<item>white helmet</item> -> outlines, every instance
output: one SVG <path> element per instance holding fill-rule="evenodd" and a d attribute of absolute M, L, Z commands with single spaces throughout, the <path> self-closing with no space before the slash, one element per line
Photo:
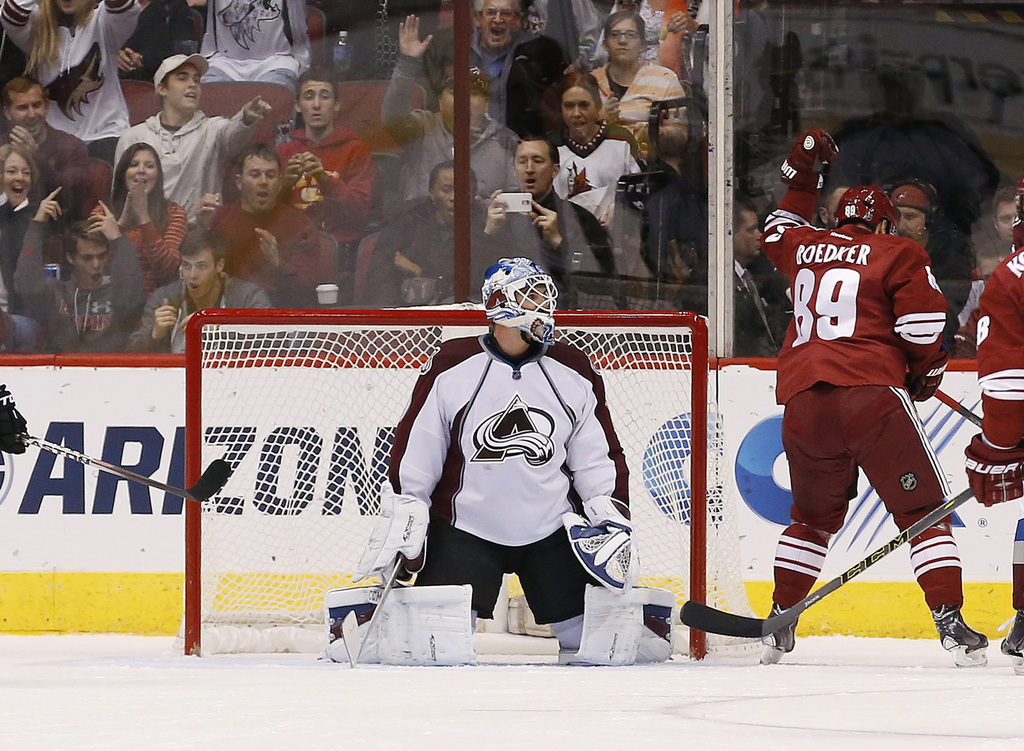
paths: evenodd
<path fill-rule="evenodd" d="M 498 324 L 519 330 L 535 341 L 549 345 L 554 343 L 554 314 L 556 306 L 557 292 L 553 279 L 538 265 L 526 258 L 504 258 L 487 270 L 482 288 L 482 297 L 488 318 Z"/>

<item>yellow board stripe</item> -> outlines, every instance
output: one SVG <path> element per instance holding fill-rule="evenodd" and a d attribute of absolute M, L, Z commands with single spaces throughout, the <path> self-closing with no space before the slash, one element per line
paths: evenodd
<path fill-rule="evenodd" d="M 106 632 L 172 635 L 178 632 L 182 618 L 183 574 L 74 573 L 49 572 L 45 573 L 0 573 L 0 633 L 30 633 Z M 847 635 L 908 638 L 933 638 L 935 631 L 918 585 L 913 582 L 852 582 L 802 614 L 797 635 Z M 969 624 L 993 638 L 998 636 L 996 628 L 1012 615 L 1010 603 L 1011 588 L 1009 583 L 965 583 L 965 617 Z M 746 587 L 754 612 L 763 615 L 770 609 L 772 582 L 747 582 Z M 677 583 L 666 580 L 643 583 L 677 589 Z M 325 587 L 349 584 L 344 580 L 324 581 Z"/>

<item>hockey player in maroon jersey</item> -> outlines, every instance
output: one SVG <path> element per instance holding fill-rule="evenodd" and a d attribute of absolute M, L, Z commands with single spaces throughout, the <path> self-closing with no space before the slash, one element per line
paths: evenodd
<path fill-rule="evenodd" d="M 818 165 L 827 165 L 838 151 L 827 132 L 811 130 L 799 138 L 782 167 L 782 181 L 789 187 L 778 209 L 769 216 L 760 241 L 767 257 L 790 281 L 795 314 L 778 357 L 777 401 L 785 407 L 781 434 L 789 463 L 793 496 L 792 523 L 781 535 L 776 555 L 773 613 L 784 611 L 808 594 L 823 565 L 831 536 L 841 529 L 856 483 L 858 468 L 862 468 L 901 530 L 937 508 L 947 493 L 945 481 L 912 402 L 930 398 L 938 387 L 949 355 L 940 342 L 947 306 L 929 268 L 929 258 L 918 242 L 895 235 L 899 216 L 888 198 L 876 185 L 851 188 L 838 200 L 835 230 L 820 229 L 810 226 L 822 181 Z M 986 637 L 965 625 L 960 610 L 963 600 L 959 553 L 947 518 L 911 540 L 910 559 L 944 647 L 952 653 L 957 666 L 985 665 Z M 775 663 L 795 646 L 795 623 L 765 638 L 761 663 Z"/>
<path fill-rule="evenodd" d="M 1024 278 L 1024 179 L 1023 175 L 1018 185 L 1017 218 L 1013 226 L 1014 250 L 995 270 L 987 283 L 980 299 L 977 329 L 979 383 L 981 388 L 984 414 L 982 432 L 974 437 L 966 450 L 966 469 L 974 495 L 983 505 L 990 506 L 1024 497 L 1024 478 L 1021 473 L 1024 462 Z M 1016 674 L 1024 676 L 1024 512 L 1017 525 L 1013 550 L 1012 581 L 1012 606 L 1017 611 L 1011 630 L 1001 645 L 1001 651 L 1010 657 Z"/>
<path fill-rule="evenodd" d="M 604 384 L 585 353 L 570 344 L 555 341 L 556 286 L 551 276 L 527 258 L 504 258 L 487 270 L 481 294 L 492 326 L 484 336 L 449 340 L 443 344 L 418 378 L 409 407 L 397 427 L 379 523 L 359 566 L 359 575 L 387 574 L 398 555 L 407 571 L 418 572 L 414 587 L 400 593 L 449 589 L 454 585 L 472 585 L 472 615 L 490 619 L 506 573 L 516 573 L 537 623 L 550 624 L 560 644 L 560 661 L 576 664 L 622 664 L 665 660 L 670 656 L 673 595 L 667 591 L 634 587 L 638 569 L 632 540 L 627 465 L 606 404 Z M 393 664 L 418 664 L 414 646 L 384 644 L 377 648 L 378 661 Z M 441 603 L 436 595 L 431 601 L 431 619 L 445 618 L 460 603 Z M 329 601 L 328 610 L 336 623 L 345 617 L 345 606 L 333 612 Z M 351 605 L 350 590 L 328 599 Z M 430 620 L 419 615 L 408 618 L 427 628 Z M 470 601 L 463 604 L 468 625 Z"/>

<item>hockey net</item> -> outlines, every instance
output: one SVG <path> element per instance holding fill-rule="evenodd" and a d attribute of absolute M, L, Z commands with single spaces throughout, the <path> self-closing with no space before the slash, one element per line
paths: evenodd
<path fill-rule="evenodd" d="M 395 430 L 420 371 L 442 340 L 486 332 L 482 310 L 428 310 L 388 311 L 297 311 L 207 310 L 195 315 L 188 329 L 186 447 L 190 482 L 216 457 L 228 461 L 235 471 L 222 492 L 202 505 L 188 504 L 186 515 L 186 607 L 184 635 L 186 653 L 318 651 L 325 646 L 322 607 L 325 590 L 353 585 L 353 572 L 372 529 Z M 641 562 L 641 584 L 672 589 L 679 603 L 692 598 L 736 613 L 751 614 L 741 575 L 736 514 L 727 491 L 722 426 L 708 394 L 707 329 L 703 318 L 683 313 L 568 313 L 557 316 L 558 337 L 586 351 L 605 382 L 608 405 L 630 470 L 630 501 Z M 698 657 L 730 647 L 727 639 L 677 631 L 676 649 Z M 707 423 L 708 431 L 693 439 L 692 426 Z"/>

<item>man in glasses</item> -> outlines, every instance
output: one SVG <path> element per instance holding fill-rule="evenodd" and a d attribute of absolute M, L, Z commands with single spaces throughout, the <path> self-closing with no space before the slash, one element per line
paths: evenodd
<path fill-rule="evenodd" d="M 490 114 L 495 120 L 504 123 L 521 137 L 547 131 L 559 113 L 545 113 L 543 106 L 543 92 L 559 79 L 569 65 L 569 58 L 559 44 L 549 37 L 528 33 L 522 29 L 521 0 L 474 0 L 474 18 L 476 26 L 471 42 L 471 64 L 483 71 L 490 81 Z"/>

